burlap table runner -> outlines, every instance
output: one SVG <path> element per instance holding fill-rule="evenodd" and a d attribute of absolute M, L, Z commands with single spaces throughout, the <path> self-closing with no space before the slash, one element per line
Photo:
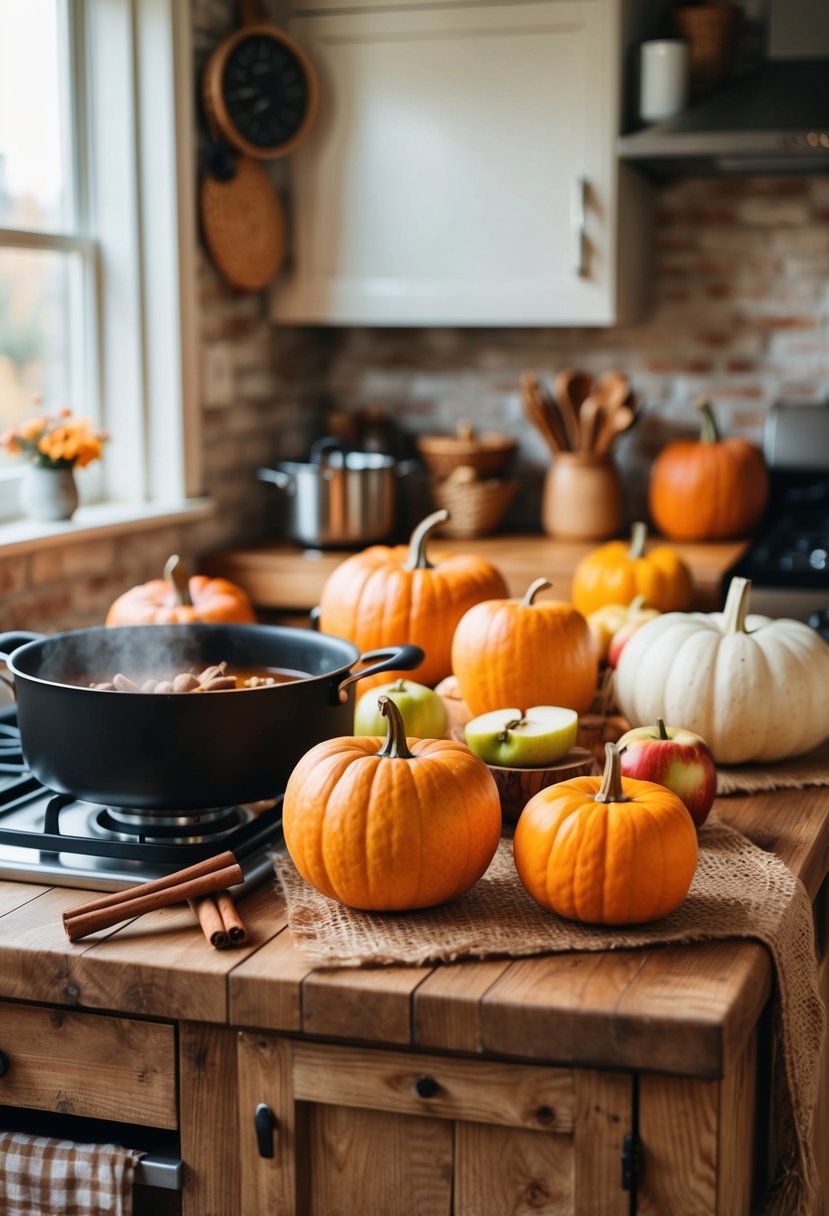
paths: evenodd
<path fill-rule="evenodd" d="M 699 863 L 689 895 L 679 909 L 661 921 L 637 927 L 614 928 L 586 926 L 564 920 L 540 908 L 525 892 L 514 869 L 511 840 L 503 839 L 487 873 L 471 891 L 453 903 L 430 910 L 399 914 L 357 912 L 321 895 L 301 878 L 284 852 L 275 857 L 275 871 L 285 899 L 292 940 L 311 962 L 326 967 L 424 963 L 472 958 L 512 957 L 571 951 L 595 951 L 728 938 L 748 938 L 760 941 L 769 949 L 775 967 L 775 1128 L 780 1160 L 768 1212 L 780 1216 L 808 1212 L 817 1177 L 811 1142 L 824 1014 L 816 983 L 816 960 L 811 906 L 804 888 L 779 859 L 755 846 L 744 835 L 712 821 L 701 830 Z"/>
<path fill-rule="evenodd" d="M 829 786 L 829 740 L 825 740 L 820 746 L 805 754 L 791 759 L 762 765 L 748 765 L 729 767 L 717 767 L 717 796 L 739 793 L 754 793 L 786 788 L 799 788 L 811 786 Z"/>

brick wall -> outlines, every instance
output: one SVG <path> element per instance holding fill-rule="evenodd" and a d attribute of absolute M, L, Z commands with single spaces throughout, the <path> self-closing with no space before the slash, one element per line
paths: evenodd
<path fill-rule="evenodd" d="M 648 463 L 663 440 L 690 427 L 690 401 L 703 389 L 714 398 L 724 429 L 760 438 L 765 410 L 784 391 L 817 397 L 829 391 L 829 178 L 684 181 L 661 190 L 654 240 L 657 249 L 653 311 L 643 324 L 606 330 L 566 329 L 453 330 L 277 329 L 268 323 L 266 297 L 238 295 L 224 286 L 203 252 L 199 259 L 201 410 L 205 492 L 218 504 L 213 519 L 184 527 L 152 526 L 122 538 L 51 546 L 27 554 L 0 555 L 0 591 L 3 628 L 59 629 L 100 623 L 112 599 L 124 588 L 158 575 L 169 553 L 179 551 L 195 566 L 201 553 L 236 539 L 256 536 L 272 525 L 273 493 L 252 478 L 256 466 L 278 457 L 300 456 L 319 429 L 324 401 L 351 409 L 382 404 L 408 433 L 450 428 L 462 417 L 518 434 L 524 490 L 511 515 L 511 522 L 536 526 L 538 495 L 546 461 L 544 446 L 521 417 L 517 378 L 526 367 L 548 377 L 561 367 L 576 366 L 595 373 L 615 366 L 627 373 L 642 400 L 642 421 L 619 445 L 617 454 L 626 476 L 629 515 L 641 513 Z M 230 0 L 195 0 L 193 30 L 197 72 L 212 47 L 235 24 Z"/>

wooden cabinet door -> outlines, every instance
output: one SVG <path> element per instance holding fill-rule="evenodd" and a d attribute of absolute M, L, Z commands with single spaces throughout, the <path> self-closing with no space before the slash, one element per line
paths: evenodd
<path fill-rule="evenodd" d="M 242 1210 L 277 1216 L 443 1216 L 513 1216 L 518 1213 L 564 1216 L 577 1210 L 581 1216 L 628 1216 L 631 1196 L 621 1188 L 622 1139 L 632 1126 L 632 1079 L 626 1075 L 293 1042 L 276 1036 L 244 1033 L 238 1038 L 239 1118 L 241 1133 Z M 272 1156 L 262 1156 L 254 1119 L 267 1106 L 272 1120 Z"/>
<path fill-rule="evenodd" d="M 440 5 L 296 16 L 290 30 L 308 50 L 321 81 L 321 106 L 315 129 L 291 160 L 291 259 L 275 285 L 274 314 L 277 321 L 394 324 L 608 324 L 615 320 L 617 184 L 615 146 L 618 123 L 619 6 L 612 0 L 513 0 L 509 3 Z"/>

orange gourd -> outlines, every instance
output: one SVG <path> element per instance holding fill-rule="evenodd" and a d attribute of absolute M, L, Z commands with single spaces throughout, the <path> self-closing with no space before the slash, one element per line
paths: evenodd
<path fill-rule="evenodd" d="M 529 800 L 521 814 L 514 834 L 514 858 L 517 872 L 528 893 L 538 904 L 566 918 L 586 923 L 616 925 L 644 923 L 667 915 L 679 906 L 687 894 L 698 862 L 697 828 L 680 798 L 664 787 L 651 782 L 622 777 L 618 746 L 607 742 L 605 771 L 602 777 L 580 777 L 545 788 Z"/>
<path fill-rule="evenodd" d="M 580 560 L 573 574 L 572 600 L 575 607 L 586 616 L 607 604 L 629 604 L 640 595 L 649 607 L 661 612 L 684 611 L 690 608 L 693 589 L 691 571 L 671 546 L 660 545 L 645 553 L 647 530 L 645 523 L 635 522 L 632 528 L 630 544 L 620 541 L 612 541 L 595 549 Z"/>
<path fill-rule="evenodd" d="M 531 585 L 523 599 L 492 599 L 471 607 L 458 624 L 452 644 L 452 666 L 462 697 L 473 716 L 507 706 L 559 705 L 581 712 L 588 710 L 597 687 L 598 661 L 595 646 L 585 618 L 568 602 L 548 600 L 535 603 L 536 593 L 552 584 L 540 578 Z"/>
<path fill-rule="evenodd" d="M 175 554 L 166 563 L 163 577 L 132 588 L 117 598 L 108 611 L 105 622 L 107 626 L 141 625 L 198 622 L 255 624 L 256 617 L 250 599 L 242 588 L 224 578 L 209 578 L 202 575 L 188 576 L 179 557 Z"/>
<path fill-rule="evenodd" d="M 654 523 L 667 536 L 673 539 L 698 540 L 714 540 L 747 535 L 760 520 L 768 502 L 769 479 L 762 453 L 757 446 L 740 437 L 720 438 L 710 403 L 702 398 L 697 404 L 702 416 L 702 429 L 699 441 L 677 440 L 665 446 L 652 465 L 649 486 L 649 510 Z"/>
<path fill-rule="evenodd" d="M 328 897 L 355 908 L 378 911 L 396 911 L 430 907 L 451 900 L 469 889 L 488 868 L 500 840 L 501 812 L 498 789 L 488 767 L 463 744 L 444 740 L 406 740 L 402 715 L 392 699 L 381 694 L 377 704 L 388 721 L 388 737 L 341 737 L 319 743 L 302 757 L 288 780 L 283 799 L 283 833 L 288 852 L 302 877 Z"/>
<path fill-rule="evenodd" d="M 466 611 L 478 602 L 507 594 L 506 582 L 496 568 L 480 556 L 439 554 L 430 562 L 425 547 L 431 532 L 449 517 L 447 511 L 438 511 L 420 522 L 407 546 L 373 546 L 345 560 L 327 579 L 321 595 L 319 621 L 322 631 L 351 641 L 364 651 L 410 643 L 421 646 L 426 655 L 425 661 L 405 677 L 432 687 L 451 673 L 451 643 L 455 628 Z M 396 673 L 382 675 L 364 683 L 366 687 L 393 679 Z"/>

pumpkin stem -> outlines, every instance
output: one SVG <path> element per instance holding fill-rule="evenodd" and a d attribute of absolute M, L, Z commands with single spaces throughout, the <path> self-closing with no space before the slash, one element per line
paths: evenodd
<path fill-rule="evenodd" d="M 669 740 L 670 737 L 665 726 L 664 720 L 660 716 L 656 721 L 657 733 L 656 738 L 662 741 Z"/>
<path fill-rule="evenodd" d="M 450 514 L 446 509 L 437 511 L 423 519 L 413 532 L 410 538 L 408 559 L 404 567 L 406 570 L 435 568 L 426 556 L 425 547 L 427 539 L 438 525 L 449 520 Z"/>
<path fill-rule="evenodd" d="M 695 401 L 694 406 L 701 414 L 701 426 L 700 441 L 704 443 L 717 443 L 720 439 L 718 428 L 709 398 L 701 397 Z"/>
<path fill-rule="evenodd" d="M 605 803 L 630 801 L 623 789 L 620 759 L 620 750 L 615 743 L 607 742 L 605 746 L 605 765 L 600 788 L 594 797 L 595 801 Z"/>
<path fill-rule="evenodd" d="M 523 597 L 522 604 L 528 606 L 532 606 L 535 597 L 540 590 L 551 587 L 552 585 L 549 580 L 542 578 L 538 578 L 532 583 Z"/>
<path fill-rule="evenodd" d="M 646 597 L 643 595 L 637 595 L 632 600 L 628 606 L 627 612 L 629 616 L 635 615 L 637 613 L 646 605 Z"/>
<path fill-rule="evenodd" d="M 723 611 L 723 618 L 721 629 L 724 634 L 732 634 L 738 632 L 746 632 L 746 617 L 748 612 L 751 584 L 751 580 L 735 576 L 730 582 Z"/>
<path fill-rule="evenodd" d="M 413 759 L 413 754 L 407 747 L 405 727 L 399 708 L 391 698 L 381 694 L 378 698 L 378 708 L 381 714 L 387 718 L 388 722 L 387 736 L 382 747 L 376 754 L 388 758 Z"/>
<path fill-rule="evenodd" d="M 647 537 L 647 526 L 645 522 L 641 521 L 637 521 L 632 524 L 631 533 L 631 541 L 628 553 L 628 557 L 632 560 L 637 560 L 644 556 L 645 544 Z"/>
<path fill-rule="evenodd" d="M 174 592 L 174 606 L 191 606 L 192 602 L 189 591 L 189 577 L 185 566 L 179 555 L 172 555 L 165 564 L 163 575 L 166 581 L 172 584 Z"/>

